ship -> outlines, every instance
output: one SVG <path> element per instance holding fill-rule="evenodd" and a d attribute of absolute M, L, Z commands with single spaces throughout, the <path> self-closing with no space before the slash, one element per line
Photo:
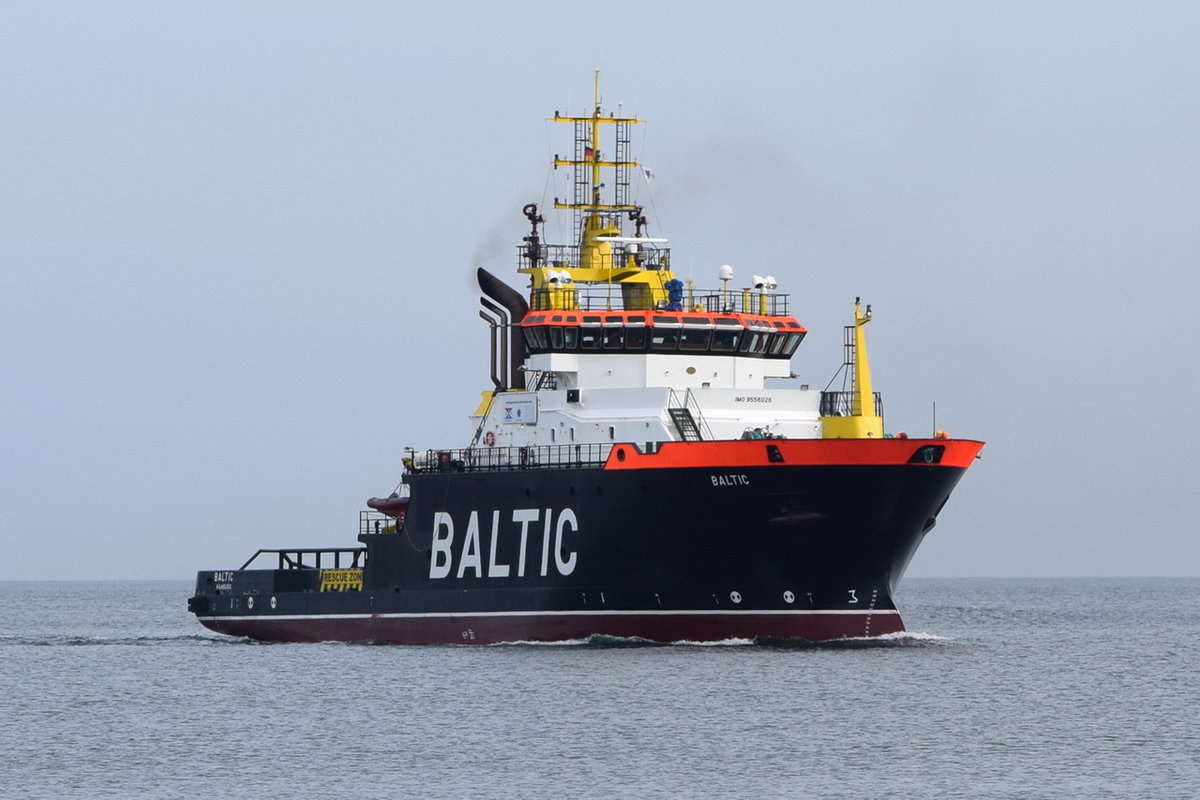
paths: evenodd
<path fill-rule="evenodd" d="M 549 244 L 539 203 L 526 203 L 514 261 L 524 292 L 479 266 L 480 316 L 487 324 L 491 383 L 472 412 L 456 446 L 399 448 L 400 483 L 388 496 L 371 498 L 359 515 L 356 546 L 259 549 L 238 568 L 200 571 L 187 607 L 202 625 L 225 635 L 274 642 L 372 642 L 408 645 L 627 640 L 654 642 L 823 641 L 892 635 L 906 630 L 893 596 L 906 568 L 984 443 L 934 430 L 925 438 L 887 431 L 870 372 L 865 334 L 873 309 L 856 297 L 844 336 L 842 365 L 824 389 L 812 389 L 791 371 L 791 359 L 807 333 L 772 275 L 736 279 L 732 266 L 719 266 L 710 289 L 675 275 L 668 239 L 649 235 L 645 208 L 636 198 L 652 174 L 632 155 L 632 131 L 644 120 L 603 108 L 597 76 L 592 104 L 581 115 L 556 111 L 550 119 L 573 131 L 551 164 L 568 186 L 552 207 L 571 223 L 568 244 Z"/>

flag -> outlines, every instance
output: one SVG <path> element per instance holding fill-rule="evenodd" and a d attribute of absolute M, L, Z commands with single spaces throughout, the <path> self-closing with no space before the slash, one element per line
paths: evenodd
<path fill-rule="evenodd" d="M 642 167 L 643 174 L 646 182 L 652 182 L 655 176 L 654 172 L 649 168 L 643 165 Z"/>

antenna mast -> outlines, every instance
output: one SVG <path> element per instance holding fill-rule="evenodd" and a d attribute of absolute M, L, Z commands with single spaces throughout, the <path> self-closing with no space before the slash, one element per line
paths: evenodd
<path fill-rule="evenodd" d="M 599 236 L 621 236 L 623 219 L 640 217 L 640 207 L 630 203 L 630 169 L 640 166 L 631 156 L 631 127 L 643 121 L 636 118 L 603 114 L 599 84 L 599 69 L 594 72 L 594 102 L 591 114 L 582 117 L 556 113 L 552 121 L 573 124 L 575 129 L 573 158 L 554 157 L 554 167 L 570 167 L 573 171 L 573 190 L 570 202 L 555 197 L 555 209 L 572 209 L 574 234 L 581 250 L 581 267 L 600 266 L 600 257 L 610 255 L 611 249 L 607 242 L 594 241 Z M 602 150 L 601 131 L 604 125 L 615 126 L 614 151 L 610 157 Z M 605 202 L 602 190 L 612 188 L 610 202 Z M 612 186 L 608 186 L 602 179 L 607 172 L 611 174 Z"/>

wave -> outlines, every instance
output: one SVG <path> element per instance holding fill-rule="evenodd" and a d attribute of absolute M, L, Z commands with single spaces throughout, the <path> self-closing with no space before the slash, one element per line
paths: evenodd
<path fill-rule="evenodd" d="M 800 639 L 751 638 L 735 638 L 713 641 L 680 640 L 671 642 L 654 641 L 638 637 L 623 637 L 599 635 L 579 639 L 547 642 L 539 641 L 518 641 L 497 643 L 486 646 L 497 647 L 574 647 L 603 649 L 649 647 L 678 647 L 699 648 L 722 647 L 784 649 L 800 649 L 881 648 L 942 645 L 953 642 L 953 638 L 931 633 L 915 631 L 904 631 L 868 637 L 855 637 L 824 641 L 812 641 Z"/>
<path fill-rule="evenodd" d="M 914 647 L 939 646 L 954 642 L 953 638 L 930 633 L 915 631 L 902 631 L 866 637 L 856 637 L 812 643 L 804 643 L 807 647 L 831 649 L 843 648 L 848 649 Z"/>
<path fill-rule="evenodd" d="M 956 641 L 949 637 L 918 631 L 906 631 L 870 637 L 857 637 L 817 642 L 797 639 L 735 638 L 713 641 L 684 640 L 664 642 L 635 637 L 596 635 L 572 640 L 546 641 L 523 640 L 488 644 L 483 647 L 514 648 L 583 648 L 606 649 L 681 647 L 686 648 L 755 648 L 800 650 L 809 649 L 845 649 L 883 647 L 939 646 Z M 48 635 L 0 635 L 0 647 L 15 646 L 76 647 L 99 646 L 157 646 L 173 644 L 191 644 L 229 646 L 249 645 L 266 646 L 292 643 L 259 641 L 246 637 L 233 637 L 215 634 L 196 633 L 170 635 L 130 637 L 126 636 Z M 385 642 L 360 641 L 311 643 L 350 647 L 398 646 Z M 446 643 L 445 647 L 479 647 L 472 644 Z"/>
<path fill-rule="evenodd" d="M 36 646 L 59 647 L 92 646 L 150 646 L 177 643 L 193 643 L 214 644 L 239 643 L 240 640 L 200 634 L 188 634 L 157 636 L 140 636 L 136 637 L 120 636 L 109 637 L 70 634 L 68 635 L 10 635 L 0 636 L 0 647 L 11 646 Z"/>

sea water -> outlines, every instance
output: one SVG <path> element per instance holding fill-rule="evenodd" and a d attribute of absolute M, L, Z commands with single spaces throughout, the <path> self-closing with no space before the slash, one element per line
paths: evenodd
<path fill-rule="evenodd" d="M 821 646 L 653 645 L 609 641 L 551 645 L 408 647 L 332 644 L 261 644 L 209 634 L 185 611 L 190 582 L 0 584 L 0 798 L 402 798 L 1189 797 L 1200 796 L 1200 578 L 1172 579 L 908 580 L 897 597 L 911 634 Z"/>

